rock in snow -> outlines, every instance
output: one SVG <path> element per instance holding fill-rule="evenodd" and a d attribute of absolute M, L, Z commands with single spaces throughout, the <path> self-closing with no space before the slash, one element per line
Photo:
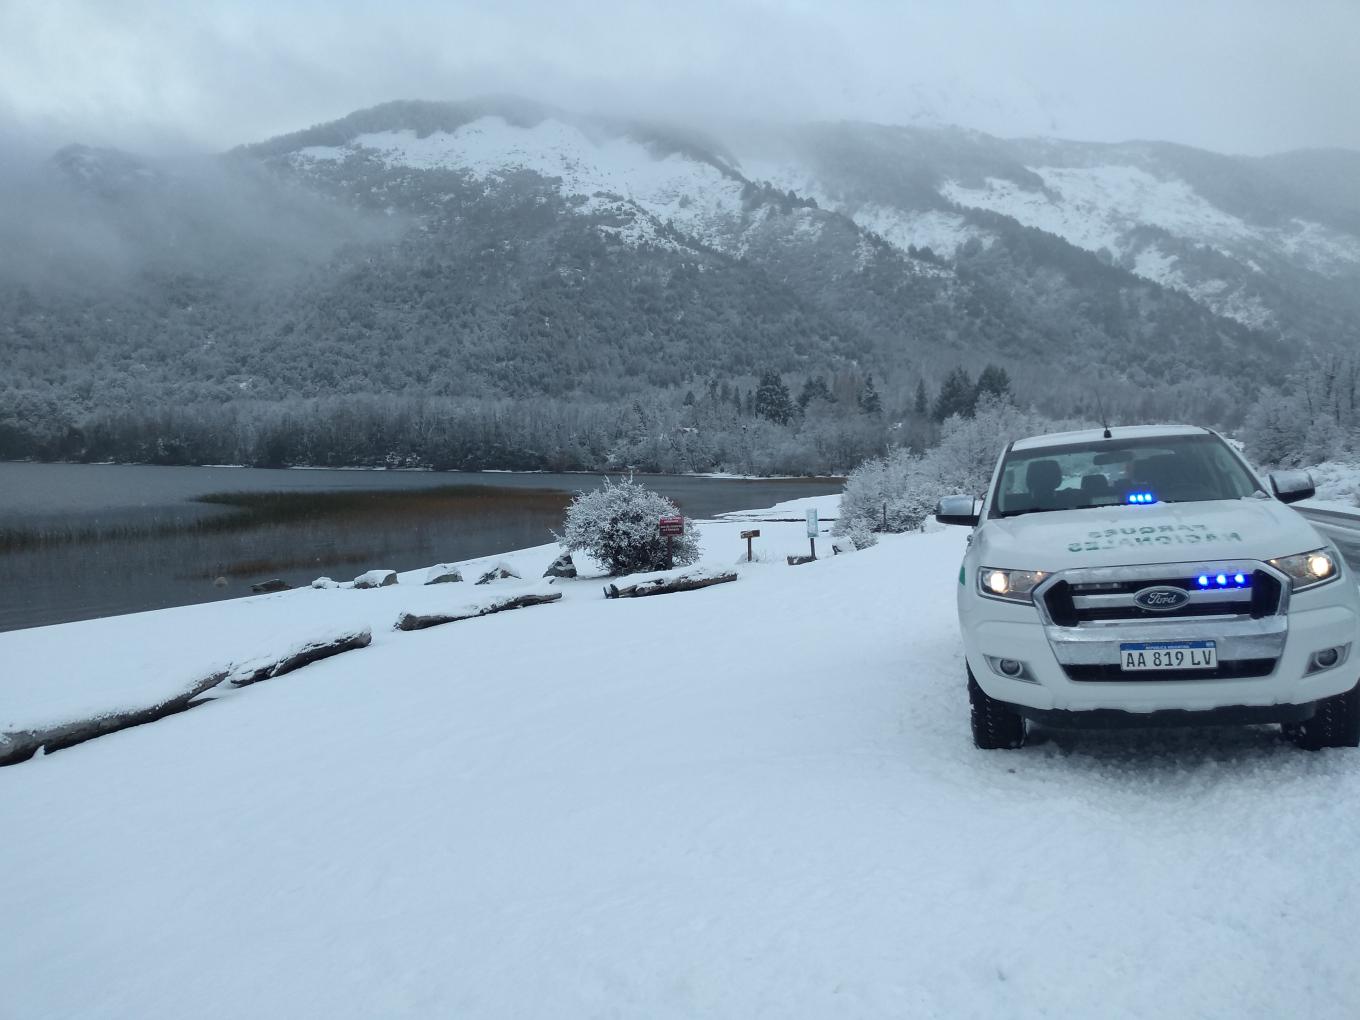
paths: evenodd
<path fill-rule="evenodd" d="M 565 551 L 552 562 L 543 575 L 545 577 L 576 578 L 578 573 L 570 553 Z"/>
<path fill-rule="evenodd" d="M 376 569 L 367 572 L 354 579 L 354 587 L 360 589 L 366 589 L 390 586 L 398 583 L 397 574 L 391 570 Z"/>
<path fill-rule="evenodd" d="M 499 580 L 514 579 L 520 579 L 520 576 L 509 563 L 501 561 L 480 576 L 476 584 L 480 585 Z"/>
<path fill-rule="evenodd" d="M 455 566 L 448 564 L 441 564 L 430 567 L 426 573 L 424 584 L 429 585 L 443 583 L 463 582 L 463 578 L 460 570 Z"/>

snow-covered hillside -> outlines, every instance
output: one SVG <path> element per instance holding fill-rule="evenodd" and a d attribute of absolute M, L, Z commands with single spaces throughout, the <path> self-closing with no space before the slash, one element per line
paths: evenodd
<path fill-rule="evenodd" d="M 942 195 L 958 205 L 991 210 L 1057 235 L 1086 250 L 1105 253 L 1118 260 L 1129 259 L 1134 272 L 1163 285 L 1183 291 L 1219 313 L 1255 327 L 1275 325 L 1271 311 L 1250 289 L 1219 279 L 1197 280 L 1182 267 L 1177 242 L 1206 247 L 1243 265 L 1255 274 L 1266 272 L 1256 259 L 1293 261 L 1305 269 L 1331 277 L 1360 273 L 1360 238 L 1296 217 L 1280 228 L 1250 223 L 1217 207 L 1184 180 L 1157 176 L 1141 167 L 1126 165 L 1094 166 L 1028 166 L 1042 181 L 1042 187 L 1030 188 L 1007 179 L 989 178 L 981 187 L 966 187 L 950 180 L 941 189 Z M 1139 233 L 1150 226 L 1170 236 L 1149 241 Z"/>
<path fill-rule="evenodd" d="M 356 155 L 377 157 L 390 169 L 460 170 L 481 181 L 526 170 L 558 181 L 562 194 L 583 199 L 580 211 L 598 212 L 620 202 L 643 214 L 630 239 L 636 242 L 657 240 L 657 226 L 670 222 L 703 242 L 720 247 L 740 227 L 742 179 L 716 164 L 676 152 L 657 152 L 656 147 L 626 135 L 590 132 L 583 126 L 549 118 L 529 126 L 517 125 L 495 115 L 481 117 L 450 131 L 437 131 L 421 137 L 410 129 L 364 133 L 343 146 L 307 146 L 294 155 L 295 162 L 342 160 Z"/>
<path fill-rule="evenodd" d="M 1283 190 L 1264 168 L 1246 161 L 1143 144 L 1090 146 L 1053 140 L 1008 141 L 957 129 L 891 129 L 870 125 L 819 126 L 772 139 L 768 133 L 748 153 L 737 138 L 730 144 L 741 153 L 740 168 L 748 177 L 815 197 L 823 208 L 839 211 L 901 249 L 928 247 L 947 258 L 972 237 L 988 245 L 994 234 L 960 210 L 985 210 L 1053 234 L 1155 282 L 1185 293 L 1215 312 L 1253 327 L 1281 327 L 1278 290 L 1296 285 L 1281 275 L 1315 274 L 1326 288 L 1360 280 L 1360 234 L 1335 224 L 1355 221 L 1348 210 L 1333 209 L 1329 224 L 1302 210 L 1326 208 L 1311 197 Z"/>
<path fill-rule="evenodd" d="M 801 523 L 760 522 L 767 562 L 739 567 L 739 581 L 686 594 L 606 602 L 595 579 L 563 582 L 561 603 L 407 634 L 392 632 L 389 617 L 405 598 L 466 600 L 469 589 L 308 590 L 247 600 L 278 621 L 313 619 L 320 605 L 371 616 L 373 644 L 176 716 L 0 770 L 0 900 L 6 1017 L 829 1017 L 1208 1017 L 1351 1016 L 1360 1011 L 1350 935 L 1360 896 L 1344 878 L 1354 854 L 1360 757 L 1345 751 L 1301 754 L 1260 729 L 1050 738 L 1013 755 L 972 749 L 952 599 L 963 531 L 886 538 L 878 547 L 791 569 L 778 556 L 805 548 Z M 225 657 L 213 620 L 242 602 L 129 617 L 100 631 L 99 677 L 117 684 L 131 643 L 189 629 Z M 0 661 L 13 662 L 17 642 L 90 647 L 94 623 L 0 636 Z M 740 555 L 745 520 L 701 525 L 708 557 L 729 567 Z M 0 698 L 22 698 L 45 682 L 40 656 L 0 679 Z M 552 549 L 512 557 L 541 569 Z M 799 517 L 793 505 L 763 517 Z"/>

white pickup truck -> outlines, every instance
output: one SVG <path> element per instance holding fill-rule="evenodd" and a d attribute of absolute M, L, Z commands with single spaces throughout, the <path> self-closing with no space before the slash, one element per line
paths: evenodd
<path fill-rule="evenodd" d="M 1290 471 L 1263 480 L 1219 434 L 1199 427 L 1125 427 L 1041 436 L 1013 442 L 1002 453 L 986 496 L 949 496 L 937 507 L 937 521 L 974 527 L 958 580 L 958 612 L 966 656 L 974 742 L 982 749 L 1021 747 L 1028 719 L 1052 725 L 1153 725 L 1178 722 L 1281 724 L 1301 748 L 1360 746 L 1360 689 L 1350 654 L 1360 635 L 1360 591 L 1337 550 L 1288 504 L 1314 495 L 1309 475 Z"/>

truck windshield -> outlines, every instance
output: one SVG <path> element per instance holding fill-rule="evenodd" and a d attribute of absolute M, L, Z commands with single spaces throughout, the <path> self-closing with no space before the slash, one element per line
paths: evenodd
<path fill-rule="evenodd" d="M 1238 499 L 1253 495 L 1260 486 L 1222 439 L 1210 434 L 1099 441 L 1010 452 L 1003 463 L 992 502 L 991 517 L 1006 517 L 1035 512 L 1158 502 L 1181 502 Z"/>

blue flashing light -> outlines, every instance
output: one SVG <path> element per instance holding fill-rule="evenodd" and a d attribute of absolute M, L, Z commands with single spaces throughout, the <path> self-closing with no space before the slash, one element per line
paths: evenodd
<path fill-rule="evenodd" d="M 1132 492 L 1127 497 L 1127 503 L 1132 504 L 1150 504 L 1156 501 L 1155 496 L 1149 492 Z"/>
<path fill-rule="evenodd" d="M 1195 583 L 1200 589 L 1219 588 L 1245 588 L 1250 586 L 1250 577 L 1240 572 L 1232 575 L 1222 574 L 1214 576 L 1202 574 L 1195 578 Z"/>

